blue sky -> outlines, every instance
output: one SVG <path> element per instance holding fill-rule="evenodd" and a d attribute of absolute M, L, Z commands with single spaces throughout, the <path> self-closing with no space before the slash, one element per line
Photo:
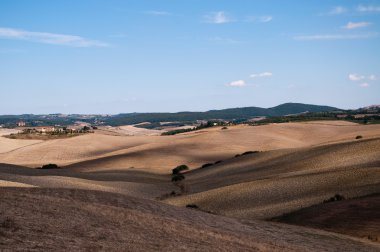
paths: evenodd
<path fill-rule="evenodd" d="M 342 108 L 354 108 L 380 103 L 380 1 L 299 1 L 294 0 L 230 1 L 214 0 L 150 1 L 80 0 L 56 1 L 44 0 L 32 1 L 1 0 L 0 8 L 0 114 L 43 113 L 102 113 L 200 111 L 233 107 L 253 106 L 270 107 L 286 102 L 298 102 L 336 106 Z"/>

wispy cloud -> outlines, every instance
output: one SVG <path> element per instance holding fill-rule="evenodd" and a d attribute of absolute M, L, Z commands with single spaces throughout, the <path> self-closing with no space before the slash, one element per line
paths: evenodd
<path fill-rule="evenodd" d="M 351 74 L 348 75 L 349 80 L 354 81 L 361 81 L 365 80 L 372 81 L 376 81 L 377 79 L 377 77 L 373 74 L 372 74 L 368 76 L 362 75 L 355 73 Z"/>
<path fill-rule="evenodd" d="M 245 18 L 245 21 L 248 22 L 265 23 L 269 22 L 273 20 L 273 17 L 271 16 L 249 16 Z"/>
<path fill-rule="evenodd" d="M 227 86 L 234 87 L 242 87 L 246 86 L 246 84 L 244 80 L 235 80 L 237 81 L 233 81 L 227 84 Z"/>
<path fill-rule="evenodd" d="M 355 73 L 351 74 L 349 74 L 348 77 L 349 80 L 356 83 L 360 83 L 357 85 L 362 88 L 366 88 L 370 87 L 370 84 L 368 82 L 372 81 L 376 81 L 377 79 L 377 77 L 373 74 L 372 74 L 368 76 L 363 75 Z"/>
<path fill-rule="evenodd" d="M 16 29 L 10 28 L 0 28 L 0 38 L 24 40 L 42 43 L 56 45 L 60 45 L 76 47 L 107 47 L 109 44 L 102 42 L 94 40 L 90 40 L 82 37 L 73 35 L 59 34 L 43 32 L 35 32 Z"/>
<path fill-rule="evenodd" d="M 336 6 L 334 7 L 329 11 L 326 13 L 324 14 L 327 15 L 338 15 L 348 12 L 348 9 L 342 6 Z"/>
<path fill-rule="evenodd" d="M 337 6 L 332 8 L 330 11 L 323 13 L 319 14 L 322 16 L 328 16 L 339 15 L 347 13 L 363 13 L 361 14 L 369 13 L 373 13 L 380 12 L 380 5 L 358 5 L 357 7 L 353 8 L 349 8 L 341 6 Z"/>
<path fill-rule="evenodd" d="M 374 81 L 378 79 L 375 75 L 371 74 L 373 75 L 369 75 L 368 78 L 367 76 L 368 80 Z"/>
<path fill-rule="evenodd" d="M 207 23 L 220 24 L 222 24 L 234 22 L 238 22 L 259 23 L 267 23 L 272 21 L 273 20 L 273 16 L 269 15 L 259 16 L 252 15 L 244 17 L 239 18 L 239 17 L 236 18 L 231 16 L 231 15 L 224 11 L 220 11 L 216 12 L 211 12 L 203 16 L 203 21 Z"/>
<path fill-rule="evenodd" d="M 350 79 L 348 80 L 355 81 L 359 81 L 365 79 L 365 76 L 357 74 L 349 74 L 348 78 Z"/>
<path fill-rule="evenodd" d="M 294 36 L 293 38 L 294 40 L 303 41 L 310 41 L 321 40 L 319 41 L 326 40 L 345 40 L 364 39 L 368 39 L 373 38 L 378 36 L 378 33 L 365 33 L 363 34 L 324 34 L 306 35 Z"/>
<path fill-rule="evenodd" d="M 348 29 L 353 29 L 366 27 L 372 24 L 369 22 L 349 22 L 344 26 L 343 27 L 343 28 Z"/>
<path fill-rule="evenodd" d="M 150 10 L 143 12 L 148 15 L 159 16 L 168 16 L 172 15 L 172 13 L 165 11 Z"/>
<path fill-rule="evenodd" d="M 261 72 L 263 73 L 258 73 L 252 74 L 251 73 L 250 78 L 261 78 L 272 77 L 273 75 L 273 73 L 269 72 Z"/>
<path fill-rule="evenodd" d="M 223 24 L 233 22 L 233 20 L 229 17 L 227 17 L 227 14 L 223 11 L 219 11 L 217 12 L 213 12 L 208 14 L 204 16 L 204 20 L 208 23 L 217 24 Z"/>
<path fill-rule="evenodd" d="M 255 79 L 256 78 L 267 78 L 273 76 L 272 72 L 263 72 L 259 73 L 252 74 L 248 77 Z M 233 81 L 227 84 L 227 86 L 234 87 L 242 87 L 247 86 L 247 84 L 245 80 L 235 80 L 237 81 Z M 254 86 L 258 86 L 257 84 Z"/>
<path fill-rule="evenodd" d="M 229 23 L 235 21 L 230 17 L 223 11 L 219 11 L 217 12 L 213 12 L 208 14 L 204 16 L 204 21 L 208 23 L 219 24 Z"/>
<path fill-rule="evenodd" d="M 360 5 L 355 9 L 359 12 L 365 13 L 366 12 L 380 12 L 380 5 L 375 6 L 373 5 Z"/>

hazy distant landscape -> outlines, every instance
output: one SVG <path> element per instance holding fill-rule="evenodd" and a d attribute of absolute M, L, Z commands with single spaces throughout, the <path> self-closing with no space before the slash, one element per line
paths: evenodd
<path fill-rule="evenodd" d="M 380 50 L 379 46 L 380 2 L 367 0 L 333 1 L 230 1 L 220 0 L 200 1 L 128 1 L 115 0 L 41 1 L 3 0 L 0 7 L 0 251 L 284 251 L 380 251 Z"/>

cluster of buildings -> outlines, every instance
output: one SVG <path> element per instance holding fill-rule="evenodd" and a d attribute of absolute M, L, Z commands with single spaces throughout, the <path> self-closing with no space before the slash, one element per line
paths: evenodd
<path fill-rule="evenodd" d="M 17 124 L 18 127 L 25 127 L 26 125 L 26 123 L 22 121 L 19 121 Z"/>
<path fill-rule="evenodd" d="M 18 127 L 22 128 L 23 133 L 28 134 L 38 133 L 42 134 L 53 133 L 60 133 L 64 134 L 77 133 L 82 133 L 92 131 L 90 130 L 94 128 L 89 125 L 90 124 L 84 123 L 79 123 L 74 125 L 66 126 L 54 125 L 56 126 L 42 126 L 30 127 L 26 127 L 26 123 L 20 120 L 17 124 Z"/>

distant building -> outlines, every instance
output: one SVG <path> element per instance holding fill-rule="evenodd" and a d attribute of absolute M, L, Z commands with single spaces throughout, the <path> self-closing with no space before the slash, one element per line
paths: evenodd
<path fill-rule="evenodd" d="M 267 119 L 266 118 L 266 116 L 260 116 L 247 120 L 250 122 L 257 122 L 263 120 Z"/>
<path fill-rule="evenodd" d="M 378 114 L 357 114 L 353 116 L 355 117 L 353 118 L 358 119 L 368 117 L 375 116 Z"/>
<path fill-rule="evenodd" d="M 22 121 L 19 121 L 17 124 L 18 127 L 25 127 L 26 125 L 26 123 Z"/>
<path fill-rule="evenodd" d="M 336 117 L 340 119 L 343 119 L 349 116 L 347 114 L 343 114 L 341 115 L 337 115 Z"/>
<path fill-rule="evenodd" d="M 48 126 L 46 127 L 35 127 L 34 129 L 39 132 L 44 133 L 49 132 L 53 132 L 57 130 L 55 129 L 57 128 Z"/>

